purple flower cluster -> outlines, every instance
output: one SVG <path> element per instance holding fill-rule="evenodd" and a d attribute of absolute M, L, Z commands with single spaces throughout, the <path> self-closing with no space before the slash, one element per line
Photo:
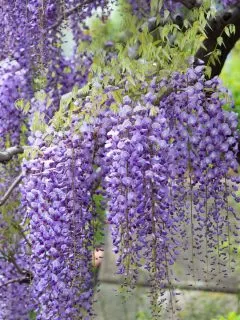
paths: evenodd
<path fill-rule="evenodd" d="M 27 259 L 25 252 L 26 248 L 20 239 L 20 234 L 18 233 L 13 237 L 9 231 L 10 224 L 18 224 L 21 219 L 21 213 L 18 208 L 19 189 L 17 187 L 9 198 L 5 208 L 1 205 L 0 216 L 1 239 L 0 262 L 0 283 L 1 308 L 0 319 L 19 319 L 23 320 L 27 319 L 31 308 L 31 304 L 30 293 L 28 284 L 15 282 L 5 286 L 6 282 L 23 277 L 19 270 L 26 267 Z M 20 143 L 21 126 L 23 125 L 23 117 L 22 113 L 15 105 L 16 100 L 20 98 L 25 98 L 28 91 L 25 76 L 26 72 L 16 60 L 4 59 L 0 64 L 0 148 L 5 150 L 6 144 L 17 145 Z M 0 190 L 1 197 L 4 195 L 8 187 L 19 173 L 19 162 L 14 158 L 10 164 L 0 166 L 1 177 Z M 8 258 L 9 252 L 13 255 L 12 259 L 17 259 L 20 268 L 18 271 Z M 7 220 L 6 215 L 6 207 L 7 209 Z"/>
<path fill-rule="evenodd" d="M 109 200 L 108 205 L 109 214 L 108 219 L 112 229 L 112 234 L 115 251 L 119 256 L 117 263 L 119 267 L 119 272 L 125 275 L 126 280 L 125 284 L 132 287 L 136 280 L 139 268 L 143 267 L 150 272 L 152 281 L 153 305 L 153 316 L 158 316 L 157 299 L 163 280 L 169 280 L 169 267 L 174 263 L 176 252 L 175 253 L 176 244 L 170 240 L 176 223 L 171 206 L 171 191 L 168 179 L 171 174 L 170 170 L 174 159 L 171 153 L 171 135 L 164 109 L 160 111 L 156 116 L 152 116 L 150 111 L 151 97 L 147 94 L 144 99 L 147 106 L 135 105 L 127 96 L 123 99 L 125 103 L 119 111 L 118 124 L 108 134 L 106 161 L 109 171 L 106 177 L 106 188 Z"/>
<path fill-rule="evenodd" d="M 1 110 L 0 117 L 0 147 L 4 149 L 6 141 L 8 141 L 13 145 L 19 144 L 20 140 L 20 134 L 22 121 L 23 119 L 21 111 L 16 108 L 15 104 L 16 100 L 21 97 L 25 97 L 26 89 L 26 84 L 25 77 L 26 71 L 20 67 L 18 62 L 5 59 L 0 64 L 0 106 Z"/>
<path fill-rule="evenodd" d="M 93 293 L 92 252 L 92 221 L 91 176 L 93 172 L 92 162 L 94 141 L 90 127 L 85 126 L 81 129 L 82 137 L 68 132 L 68 136 L 56 135 L 51 146 L 41 148 L 42 154 L 40 158 L 25 163 L 24 168 L 26 172 L 24 187 L 25 193 L 24 197 L 30 220 L 30 233 L 29 240 L 32 245 L 32 254 L 31 258 L 32 264 L 34 297 L 38 302 L 38 319 L 84 319 L 89 319 L 92 314 L 91 302 Z"/>
<path fill-rule="evenodd" d="M 35 88 L 35 80 L 39 78 L 46 78 L 44 88 L 53 100 L 51 107 L 45 110 L 47 119 L 52 117 L 54 113 L 59 107 L 59 102 L 62 95 L 72 90 L 74 84 L 81 88 L 86 82 L 92 59 L 91 55 L 86 53 L 81 54 L 76 50 L 81 41 L 90 41 L 83 31 L 81 24 L 100 6 L 103 10 L 107 5 L 107 0 L 95 0 L 82 6 L 71 15 L 71 21 L 70 25 L 76 44 L 76 48 L 75 53 L 71 59 L 67 59 L 63 54 L 62 45 L 63 37 L 61 27 L 65 20 L 65 13 L 82 3 L 78 0 L 67 0 L 58 5 L 52 0 L 46 0 L 43 5 L 41 1 L 29 0 L 27 5 L 23 5 L 21 0 L 13 1 L 6 1 L 4 0 L 0 12 L 1 24 L 3 32 L 1 36 L 7 34 L 8 37 L 4 36 L 1 42 L 0 60 L 5 59 L 10 56 L 19 64 L 21 70 L 25 70 L 24 79 L 25 84 L 25 89 L 20 97 L 29 99 L 33 97 L 33 92 Z M 6 91 L 5 96 L 9 93 Z"/>
<path fill-rule="evenodd" d="M 28 100 L 32 99 L 30 119 L 34 111 L 43 112 L 48 122 L 59 107 L 60 97 L 67 92 L 71 91 L 74 85 L 82 86 L 86 81 L 92 60 L 91 55 L 85 54 L 81 55 L 76 51 L 74 56 L 70 59 L 65 58 L 61 49 L 62 39 L 59 22 L 64 16 L 65 10 L 70 10 L 81 3 L 81 1 L 66 1 L 60 5 L 56 5 L 56 1 L 48 0 L 44 2 L 29 0 L 24 6 L 21 0 L 13 1 L 4 1 L 0 5 L 1 46 L 0 51 L 0 106 L 1 110 L 0 119 L 0 147 L 4 149 L 7 142 L 13 145 L 20 143 L 20 133 L 25 116 L 15 105 L 16 100 L 21 99 Z M 67 290 L 71 287 L 70 293 L 75 296 L 70 307 L 65 309 L 70 316 L 77 303 L 80 307 L 75 308 L 87 319 L 87 314 L 91 314 L 89 298 L 92 294 L 91 288 L 88 283 L 92 281 L 91 275 L 83 274 L 91 261 L 91 252 L 88 248 L 87 236 L 78 240 L 74 255 L 80 255 L 77 265 L 71 256 L 73 252 L 69 241 L 69 257 L 71 263 L 68 270 L 69 274 L 68 288 L 64 292 L 62 296 L 66 295 Z M 8 287 L 11 293 L 1 296 L 8 301 L 5 310 L 9 314 L 3 317 L 9 318 L 20 319 L 21 313 L 12 309 L 22 308 L 21 312 L 26 313 L 24 299 L 29 300 L 24 293 L 23 285 L 18 286 L 18 282 Z M 77 20 L 83 22 L 99 6 L 104 7 L 106 1 L 96 0 L 78 10 L 71 17 L 76 22 L 72 29 L 76 27 Z M 48 109 L 46 101 L 36 101 L 33 97 L 34 90 L 39 90 L 39 84 L 34 80 L 47 77 L 46 91 L 53 102 Z M 15 176 L 19 164 L 14 161 L 11 173 L 1 167 L 1 173 L 5 180 L 1 184 L 1 194 L 5 191 Z M 90 219 L 90 214 L 85 216 L 86 221 L 81 222 L 86 227 L 75 231 L 86 235 L 87 230 L 91 234 L 91 228 L 86 226 Z M 17 225 L 21 219 L 22 208 L 26 200 L 22 199 L 21 209 L 17 209 L 14 216 L 19 218 Z M 75 37 L 76 45 L 85 38 L 85 34 L 81 32 L 81 36 Z M 86 210 L 89 194 L 86 190 L 86 199 L 81 196 Z M 73 243 L 73 227 L 73 221 L 68 231 Z M 36 145 L 41 146 L 40 136 L 35 135 Z M 83 273 L 75 279 L 74 272 L 78 269 Z M 35 289 L 35 298 L 39 302 L 37 295 L 42 289 Z M 18 187 L 12 196 L 18 198 Z M 47 309 L 47 304 L 40 313 L 40 317 Z M 19 239 L 15 239 L 15 246 L 19 245 Z M 76 296 L 76 288 L 82 287 Z M 43 305 L 46 300 L 43 296 L 41 301 Z M 36 275 L 41 272 L 35 267 Z M 57 306 L 53 307 L 52 312 L 57 310 Z M 12 273 L 8 278 L 9 279 L 16 274 Z M 14 292 L 20 296 L 14 298 Z M 78 281 L 82 282 L 81 286 L 77 285 Z M 81 157 L 82 149 L 77 156 Z M 47 315 L 42 317 L 47 320 Z M 80 222 L 77 220 L 76 227 Z M 60 265 L 56 270 L 61 269 Z M 53 301 L 52 297 L 49 302 Z M 9 215 L 13 213 L 9 211 Z"/>
<path fill-rule="evenodd" d="M 29 314 L 31 310 L 34 310 L 34 304 L 31 295 L 31 290 L 29 285 L 30 281 L 30 275 L 29 254 L 30 248 L 23 236 L 26 226 L 25 227 L 26 220 L 21 227 L 25 210 L 19 203 L 19 188 L 15 188 L 5 204 L 1 206 L 0 215 L 0 239 L 1 243 L 0 254 L 0 300 L 1 302 L 0 319 L 16 319 L 25 320 L 29 319 Z M 6 192 L 6 190 L 19 173 L 19 162 L 14 159 L 11 163 L 0 166 L 1 177 L 0 190 L 1 198 Z M 13 233 L 13 226 L 16 228 Z"/>
<path fill-rule="evenodd" d="M 26 56 L 27 52 L 25 46 L 27 46 L 28 41 L 27 38 L 27 34 L 22 30 L 25 30 L 27 16 L 26 15 L 27 11 L 25 5 L 24 7 L 20 1 L 14 1 L 10 0 L 10 1 L 3 0 L 1 3 L 1 8 L 0 12 L 1 18 L 1 22 L 3 29 L 0 30 L 4 31 L 2 33 L 3 40 L 1 48 L 1 55 L 0 53 L 1 60 L 5 59 L 10 56 L 16 60 L 20 59 L 22 62 L 26 63 Z M 26 65 L 21 64 L 21 67 L 26 67 Z"/>
<path fill-rule="evenodd" d="M 0 310 L 0 319 L 4 319 L 15 320 L 17 319 L 22 320 L 29 320 L 29 316 L 32 309 L 30 294 L 30 288 L 28 284 L 15 282 L 6 285 L 4 284 L 12 280 L 23 277 L 23 276 L 19 274 L 13 266 L 7 261 L 1 260 L 0 267 L 1 276 L 0 279 L 0 286 L 2 286 L 0 292 L 1 309 Z"/>
<path fill-rule="evenodd" d="M 85 52 L 80 54 L 78 50 L 79 44 L 83 41 L 92 41 L 85 33 L 82 25 L 87 18 L 91 17 L 94 11 L 99 7 L 104 8 L 107 4 L 107 0 L 95 0 L 88 4 L 77 10 L 75 14 L 71 14 L 69 26 L 74 37 L 75 45 L 75 49 L 71 59 L 65 58 L 62 48 L 63 35 L 61 30 L 58 25 L 58 21 L 62 19 L 65 11 L 71 10 L 82 2 L 78 0 L 71 0 L 65 1 L 63 6 L 56 5 L 56 1 L 52 0 L 48 0 L 44 10 L 42 8 L 38 8 L 37 13 L 39 16 L 39 11 L 43 10 L 41 13 L 45 22 L 44 29 L 42 27 L 41 20 L 37 19 L 39 27 L 43 33 L 44 43 L 43 49 L 44 57 L 41 53 L 41 59 L 44 59 L 43 65 L 47 70 L 47 81 L 46 90 L 50 95 L 53 101 L 50 108 L 46 110 L 47 116 L 51 118 L 53 116 L 54 112 L 58 110 L 61 97 L 64 94 L 71 91 L 74 86 L 82 87 L 86 83 L 89 71 L 89 68 L 92 63 L 92 59 L 91 54 Z"/>
<path fill-rule="evenodd" d="M 125 275 L 127 284 L 131 286 L 135 282 L 139 268 L 143 267 L 151 273 L 153 281 L 153 301 L 157 302 L 156 292 L 162 285 L 162 281 L 172 282 L 171 267 L 182 247 L 188 256 L 193 277 L 196 272 L 194 264 L 194 256 L 203 255 L 203 265 L 198 268 L 204 270 L 205 280 L 214 276 L 214 272 L 210 272 L 210 266 L 218 264 L 220 269 L 227 269 L 221 261 L 226 255 L 230 266 L 232 266 L 231 249 L 225 250 L 220 243 L 227 242 L 231 246 L 238 227 L 229 221 L 237 215 L 228 201 L 238 187 L 229 174 L 230 170 L 237 172 L 236 152 L 238 147 L 237 114 L 223 110 L 224 99 L 219 97 L 225 93 L 217 77 L 206 81 L 203 74 L 203 66 L 189 68 L 186 74 L 174 73 L 170 80 L 162 80 L 158 84 L 154 78 L 147 92 L 138 102 L 134 102 L 128 97 L 123 97 L 123 104 L 117 116 L 117 123 L 108 134 L 109 139 L 106 144 L 106 162 L 109 170 L 105 179 L 108 198 L 109 221 L 112 227 L 113 244 L 118 257 L 119 272 Z M 152 311 L 154 316 L 158 316 L 158 307 Z M 166 94 L 158 96 L 167 87 Z M 214 247 L 218 253 L 218 258 L 214 253 Z"/>
<path fill-rule="evenodd" d="M 238 165 L 236 159 L 238 147 L 237 116 L 234 112 L 223 111 L 224 99 L 218 98 L 225 93 L 217 77 L 206 81 L 202 73 L 202 66 L 190 70 L 184 75 L 175 73 L 170 82 L 164 84 L 171 88 L 172 92 L 160 101 L 160 108 L 166 108 L 169 120 L 171 131 L 174 135 L 173 139 L 175 163 L 174 179 L 176 184 L 174 192 L 181 196 L 177 198 L 177 203 L 184 206 L 183 221 L 190 224 L 190 231 L 185 237 L 191 245 L 187 247 L 190 252 L 190 261 L 192 265 L 196 254 L 205 256 L 202 261 L 205 267 L 205 281 L 209 276 L 210 265 L 215 264 L 216 257 L 213 252 L 213 248 L 217 248 L 218 254 L 218 263 L 227 253 L 220 246 L 221 241 L 231 243 L 229 234 L 235 227 L 230 225 L 230 218 L 235 216 L 234 210 L 229 204 L 229 198 L 237 186 L 233 186 L 229 172 L 231 170 L 237 172 Z M 230 265 L 231 261 L 230 249 L 227 254 Z M 204 238 L 200 235 L 205 229 Z"/>
<path fill-rule="evenodd" d="M 236 216 L 229 199 L 237 188 L 238 179 L 233 179 L 229 173 L 237 170 L 236 158 L 238 134 L 236 133 L 237 117 L 235 113 L 223 110 L 225 90 L 221 86 L 218 78 L 206 80 L 203 74 L 203 66 L 189 68 L 185 74 L 175 72 L 170 79 L 162 79 L 159 83 L 155 77 L 150 84 L 143 83 L 143 93 L 138 102 L 126 95 L 117 113 L 109 110 L 113 98 L 110 87 L 104 90 L 109 98 L 106 102 L 106 109 L 86 121 L 83 115 L 73 114 L 71 130 L 60 134 L 49 128 L 48 135 L 52 135 L 51 144 L 47 145 L 40 133 L 36 133 L 35 144 L 40 150 L 39 157 L 25 163 L 24 197 L 30 220 L 30 233 L 29 240 L 32 244 L 32 261 L 34 298 L 38 301 L 38 319 L 63 319 L 74 318 L 79 311 L 86 320 L 91 314 L 91 305 L 93 290 L 93 276 L 90 264 L 93 248 L 95 210 L 92 199 L 97 185 L 101 184 L 104 190 L 102 194 L 107 202 L 108 220 L 111 226 L 114 248 L 118 256 L 118 271 L 125 276 L 125 285 L 134 287 L 140 269 L 145 268 L 151 275 L 152 315 L 157 319 L 159 315 L 159 288 L 164 289 L 164 283 L 170 287 L 174 276 L 172 267 L 180 253 L 188 256 L 189 266 L 193 277 L 197 272 L 196 268 L 204 270 L 204 281 L 216 275 L 209 267 L 218 265 L 220 271 L 226 272 L 226 266 L 222 261 L 227 258 L 231 269 L 232 263 L 231 250 L 238 226 L 229 222 Z M 87 115 L 94 106 L 91 101 L 88 97 L 79 101 Z M 195 255 L 202 256 L 203 265 L 196 267 L 194 260 Z M 175 300 L 174 294 L 170 288 L 172 307 Z M 220 244 L 229 242 L 229 248 L 224 247 Z"/>
<path fill-rule="evenodd" d="M 40 152 L 35 159 L 23 162 L 24 180 L 21 188 L 22 198 L 21 206 L 16 214 L 17 220 L 24 213 L 26 221 L 30 220 L 27 239 L 31 246 L 30 261 L 26 247 L 18 238 L 14 244 L 22 248 L 22 252 L 15 252 L 16 262 L 21 268 L 31 270 L 33 278 L 31 289 L 21 283 L 11 283 L 5 291 L 0 290 L 0 296 L 3 302 L 0 318 L 28 320 L 28 313 L 36 302 L 38 320 L 57 319 L 90 319 L 93 315 L 92 306 L 94 282 L 94 274 L 92 266 L 92 253 L 95 248 L 94 239 L 96 212 L 93 196 L 98 191 L 107 201 L 108 219 L 111 226 L 114 250 L 118 256 L 118 271 L 125 276 L 125 286 L 134 287 L 140 268 L 150 272 L 151 282 L 152 313 L 154 320 L 159 317 L 159 291 L 166 283 L 171 289 L 171 282 L 174 277 L 172 267 L 180 252 L 188 256 L 190 270 L 194 278 L 200 269 L 204 269 L 204 278 L 206 282 L 220 271 L 226 273 L 227 265 L 232 268 L 232 249 L 238 229 L 236 213 L 230 203 L 231 196 L 239 200 L 235 193 L 239 179 L 231 177 L 230 172 L 237 172 L 236 154 L 238 149 L 237 118 L 236 113 L 223 110 L 225 92 L 217 78 L 206 80 L 203 74 L 203 66 L 188 69 L 186 73 L 173 73 L 170 79 L 153 79 L 151 83 L 142 83 L 142 96 L 136 100 L 125 93 L 117 114 L 109 110 L 112 103 L 117 104 L 111 91 L 119 88 L 109 86 L 104 89 L 105 110 L 87 120 L 83 116 L 91 114 L 104 102 L 100 95 L 93 103 L 89 96 L 80 102 L 81 115 L 73 112 L 71 127 L 63 132 L 55 132 L 50 125 L 45 141 L 41 132 L 35 132 L 28 141 Z M 37 111 L 44 113 L 48 122 L 59 107 L 60 97 L 76 85 L 81 86 L 86 83 L 92 59 L 91 53 L 78 54 L 77 49 L 80 41 L 92 41 L 78 20 L 85 21 L 97 7 L 105 8 L 107 1 L 103 0 L 92 1 L 71 16 L 70 25 L 76 45 L 72 58 L 68 59 L 63 55 L 62 48 L 61 20 L 65 13 L 82 2 L 78 0 L 63 1 L 64 7 L 52 0 L 42 1 L 29 0 L 27 6 L 23 6 L 20 0 L 4 1 L 0 16 L 0 25 L 9 36 L 7 40 L 0 35 L 2 43 L 0 50 L 1 67 L 0 72 L 0 147 L 4 148 L 6 143 L 19 144 L 23 115 L 15 106 L 16 99 L 32 97 L 32 112 Z M 52 102 L 48 109 L 46 102 L 34 101 L 32 87 L 34 77 L 46 77 L 46 95 Z M 0 284 L 20 276 L 15 267 L 4 261 L 0 265 Z M 150 1 L 130 1 L 134 12 L 142 17 L 150 13 Z M 174 11 L 178 1 L 164 1 L 164 7 Z M 202 265 L 196 266 L 195 255 L 201 256 Z M 232 5 L 235 1 L 223 1 L 224 5 Z M 171 302 L 173 306 L 174 295 L 170 289 Z M 10 175 L 4 172 L 7 181 Z M 211 267 L 218 265 L 218 271 Z M 127 92 L 127 80 L 124 86 Z M 231 223 L 234 217 L 237 223 Z M 223 248 L 222 243 L 229 244 Z"/>
<path fill-rule="evenodd" d="M 14 244 L 9 243 L 5 237 L 1 236 L 0 265 L 0 299 L 1 303 L 0 314 L 0 319 L 18 320 L 28 320 L 30 313 L 34 308 L 34 303 L 31 297 L 31 289 L 29 285 L 30 281 L 29 272 L 29 260 L 27 254 L 27 243 L 23 240 L 18 240 L 18 242 Z M 1 225 L 2 231 L 4 227 L 4 222 L 1 220 Z"/>

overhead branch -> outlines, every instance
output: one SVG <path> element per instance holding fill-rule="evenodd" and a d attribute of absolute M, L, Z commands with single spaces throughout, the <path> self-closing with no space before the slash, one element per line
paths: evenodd
<path fill-rule="evenodd" d="M 70 9 L 63 12 L 62 14 L 53 25 L 52 25 L 46 30 L 49 31 L 58 28 L 62 23 L 64 21 L 72 15 L 78 12 L 88 5 L 91 4 L 92 0 L 85 0 L 83 1 L 74 7 Z M 183 5 L 189 9 L 191 9 L 195 7 L 199 7 L 202 3 L 202 0 L 177 0 L 175 1 L 183 4 Z"/>
<path fill-rule="evenodd" d="M 56 22 L 47 29 L 47 31 L 58 28 L 62 23 L 64 21 L 72 15 L 78 12 L 88 5 L 91 4 L 92 0 L 83 0 L 82 2 L 70 9 L 63 12 L 61 16 L 58 18 Z"/>
<path fill-rule="evenodd" d="M 239 4 L 223 12 L 210 21 L 207 26 L 205 31 L 207 36 L 202 46 L 198 51 L 195 56 L 196 65 L 198 60 L 198 59 L 204 62 L 205 65 L 210 65 L 211 66 L 211 78 L 220 74 L 223 68 L 228 55 L 234 47 L 236 43 L 240 38 L 240 4 Z M 211 65 L 209 64 L 210 55 L 217 47 L 221 52 L 221 54 L 215 62 L 215 65 Z M 235 25 L 235 33 L 229 36 L 224 32 L 224 28 L 229 25 Z M 222 45 L 219 47 L 217 42 L 220 35 L 222 38 Z M 240 143 L 239 148 L 237 156 L 238 163 L 240 163 Z"/>
<path fill-rule="evenodd" d="M 18 185 L 21 181 L 23 177 L 23 176 L 22 172 L 13 182 L 9 188 L 0 201 L 0 206 L 2 206 L 8 199 L 12 193 L 13 191 Z"/>
<path fill-rule="evenodd" d="M 15 155 L 23 153 L 24 151 L 23 147 L 19 146 L 13 146 L 15 147 L 11 147 L 3 151 L 0 151 L 0 163 L 4 163 L 8 161 L 12 160 L 13 156 L 15 156 Z"/>
<path fill-rule="evenodd" d="M 238 295 L 240 291 L 239 287 L 220 287 L 215 284 L 206 283 L 202 282 L 197 283 L 189 282 L 176 282 L 177 283 L 173 282 L 170 286 L 166 283 L 164 286 L 165 289 L 171 289 L 185 291 L 196 291 L 211 292 L 218 293 L 231 294 Z M 100 276 L 99 282 L 105 284 L 117 285 L 121 285 L 122 283 L 121 279 L 111 278 L 107 277 L 101 278 Z M 140 281 L 136 283 L 136 287 L 150 288 L 151 286 L 150 282 L 146 280 L 144 281 Z"/>
<path fill-rule="evenodd" d="M 208 65 L 210 55 L 216 48 L 220 49 L 221 53 L 218 61 L 215 61 L 215 65 L 211 65 L 212 70 L 211 77 L 213 77 L 220 74 L 225 62 L 228 55 L 235 45 L 235 44 L 240 38 L 240 4 L 225 11 L 218 15 L 208 23 L 205 31 L 207 36 L 202 46 L 195 55 L 196 61 L 199 59 L 203 61 L 205 65 Z M 236 32 L 229 36 L 224 32 L 224 28 L 229 25 L 234 25 Z M 223 43 L 221 46 L 217 46 L 217 41 L 220 36 L 222 37 Z"/>
<path fill-rule="evenodd" d="M 15 278 L 1 284 L 0 283 L 0 288 L 2 288 L 9 285 L 14 283 L 25 284 L 30 284 L 30 278 L 26 276 L 26 277 Z"/>

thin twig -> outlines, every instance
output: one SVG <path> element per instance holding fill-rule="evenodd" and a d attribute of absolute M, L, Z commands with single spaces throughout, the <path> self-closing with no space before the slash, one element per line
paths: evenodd
<path fill-rule="evenodd" d="M 12 279 L 0 285 L 0 288 L 7 286 L 13 283 L 28 284 L 30 283 L 30 281 L 29 277 L 20 277 L 22 278 L 18 278 Z"/>
<path fill-rule="evenodd" d="M 0 206 L 2 206 L 8 199 L 12 193 L 13 191 L 21 181 L 23 177 L 23 173 L 21 173 L 14 181 L 9 188 L 0 201 Z"/>
<path fill-rule="evenodd" d="M 24 239 L 28 246 L 31 247 L 31 245 L 26 236 L 20 224 L 16 222 L 11 224 L 14 226 L 14 227 L 21 235 Z"/>
<path fill-rule="evenodd" d="M 9 252 L 7 256 L 7 261 L 13 264 L 15 268 L 19 274 L 27 276 L 25 275 L 30 273 L 28 272 L 30 271 L 28 271 L 24 269 L 20 269 L 22 268 L 18 265 L 14 256 L 14 253 L 13 252 Z"/>
<path fill-rule="evenodd" d="M 9 148 L 4 151 L 0 151 L 0 163 L 2 163 L 12 160 L 13 156 L 19 154 L 23 153 L 24 151 L 23 147 L 19 146 L 14 146 Z"/>

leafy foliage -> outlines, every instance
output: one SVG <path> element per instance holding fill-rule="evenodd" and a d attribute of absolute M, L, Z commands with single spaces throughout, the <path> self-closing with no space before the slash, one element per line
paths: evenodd
<path fill-rule="evenodd" d="M 218 318 L 212 319 L 215 320 L 240 320 L 240 315 L 237 315 L 237 313 L 233 312 L 230 313 L 226 316 L 228 317 L 220 316 Z"/>

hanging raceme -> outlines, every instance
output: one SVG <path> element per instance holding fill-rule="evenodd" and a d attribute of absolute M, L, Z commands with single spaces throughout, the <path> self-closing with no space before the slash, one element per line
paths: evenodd
<path fill-rule="evenodd" d="M 188 4 L 185 12 L 186 1 L 121 1 L 129 28 L 122 38 L 106 41 L 94 39 L 86 21 L 98 9 L 104 25 L 110 12 L 108 0 L 30 1 L 24 6 L 20 0 L 4 1 L 0 9 L 0 25 L 6 36 L 1 36 L 0 61 L 0 148 L 22 143 L 27 134 L 31 152 L 25 151 L 26 158 L 20 167 L 18 160 L 10 175 L 5 164 L 1 167 L 1 193 L 22 167 L 24 177 L 21 187 L 12 194 L 7 205 L 21 194 L 21 202 L 15 213 L 16 220 L 10 219 L 11 209 L 6 213 L 7 207 L 1 208 L 1 227 L 8 223 L 12 229 L 19 223 L 17 235 L 10 244 L 11 251 L 3 233 L 1 240 L 1 272 L 0 295 L 3 305 L 0 311 L 6 319 L 27 319 L 32 311 L 38 320 L 55 319 L 94 319 L 93 298 L 96 282 L 92 257 L 97 246 L 96 236 L 102 239 L 101 230 L 105 216 L 110 226 L 118 270 L 123 276 L 122 287 L 133 290 L 137 283 L 140 271 L 146 271 L 149 277 L 152 318 L 158 320 L 165 299 L 164 292 L 169 291 L 169 310 L 173 318 L 177 310 L 177 299 L 174 289 L 176 262 L 182 257 L 186 260 L 189 279 L 209 281 L 216 278 L 218 282 L 234 268 L 234 248 L 238 241 L 239 219 L 232 205 L 232 198 L 239 201 L 236 194 L 238 183 L 236 155 L 238 148 L 237 117 L 235 113 L 224 111 L 226 91 L 222 88 L 218 78 L 205 80 L 205 67 L 201 65 L 193 67 L 186 59 L 198 49 L 205 31 L 207 0 L 199 10 Z M 75 42 L 71 57 L 67 58 L 63 52 L 63 30 L 67 25 L 71 31 Z M 146 26 L 154 16 L 157 23 L 155 32 L 160 32 L 157 41 Z M 176 12 L 181 15 L 186 12 L 191 19 L 183 21 L 183 28 L 176 23 Z M 220 2 L 224 6 L 236 4 L 231 0 Z M 105 31 L 95 32 L 104 39 Z M 163 26 L 157 24 L 163 20 L 168 23 Z M 197 266 L 196 255 L 202 263 Z M 130 14 L 131 7 L 135 17 Z"/>

